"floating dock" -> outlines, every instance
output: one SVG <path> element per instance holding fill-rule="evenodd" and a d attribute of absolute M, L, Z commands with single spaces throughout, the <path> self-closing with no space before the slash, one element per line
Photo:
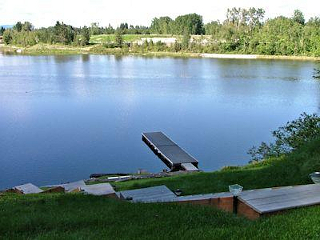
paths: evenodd
<path fill-rule="evenodd" d="M 181 170 L 186 171 L 198 171 L 198 161 L 180 147 L 163 133 L 161 132 L 148 132 L 142 134 L 142 139 L 157 156 L 173 171 L 177 171 Z"/>

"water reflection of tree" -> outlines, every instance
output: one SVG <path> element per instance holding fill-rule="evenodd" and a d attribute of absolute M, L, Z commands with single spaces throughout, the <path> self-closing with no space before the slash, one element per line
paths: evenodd
<path fill-rule="evenodd" d="M 320 79 L 320 68 L 314 68 L 314 71 L 313 78 L 318 79 Z"/>
<path fill-rule="evenodd" d="M 82 61 L 85 62 L 89 61 L 90 59 L 90 55 L 88 54 L 82 54 L 81 57 Z"/>

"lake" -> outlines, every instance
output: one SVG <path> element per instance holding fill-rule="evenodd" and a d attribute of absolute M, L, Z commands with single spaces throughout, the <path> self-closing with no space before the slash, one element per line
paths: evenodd
<path fill-rule="evenodd" d="M 244 165 L 250 160 L 246 150 L 262 141 L 272 141 L 271 131 L 296 118 L 303 112 L 312 113 L 319 113 L 320 103 L 320 82 L 312 78 L 314 68 L 318 66 L 316 62 L 308 61 L 210 59 L 154 58 L 128 56 L 122 57 L 94 55 L 56 56 L 34 56 L 0 55 L 0 189 L 27 182 L 42 185 L 71 181 L 89 177 L 91 173 L 135 172 L 140 168 L 153 172 L 161 171 L 166 167 L 141 140 L 141 133 L 147 131 L 162 131 L 198 160 L 200 169 L 207 171 L 217 170 L 226 165 Z"/>

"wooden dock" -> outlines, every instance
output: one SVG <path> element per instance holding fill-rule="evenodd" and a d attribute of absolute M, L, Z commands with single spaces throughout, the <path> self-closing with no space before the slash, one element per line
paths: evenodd
<path fill-rule="evenodd" d="M 142 134 L 142 139 L 157 156 L 173 171 L 177 171 L 181 170 L 186 171 L 198 171 L 198 161 L 180 147 L 163 133 L 161 132 L 150 132 Z"/>
<path fill-rule="evenodd" d="M 226 211 L 233 212 L 234 206 L 235 203 L 237 206 L 237 214 L 244 216 L 250 219 L 256 219 L 262 216 L 266 216 L 279 213 L 289 209 L 309 206 L 320 205 L 320 184 L 308 184 L 306 185 L 290 186 L 271 188 L 248 190 L 242 192 L 238 198 L 238 201 L 234 202 L 234 198 L 230 192 L 226 192 L 194 195 L 177 196 L 164 185 L 120 192 L 120 198 L 129 200 L 132 202 L 155 203 L 159 202 L 174 203 L 181 203 L 212 206 Z"/>

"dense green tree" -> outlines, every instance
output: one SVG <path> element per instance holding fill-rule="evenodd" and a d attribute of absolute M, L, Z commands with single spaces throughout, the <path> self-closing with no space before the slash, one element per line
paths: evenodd
<path fill-rule="evenodd" d="M 110 25 L 112 24 L 109 24 L 108 27 L 105 28 L 104 31 L 105 34 L 114 34 L 115 32 L 114 28 Z"/>
<path fill-rule="evenodd" d="M 89 44 L 90 38 L 90 34 L 89 27 L 88 29 L 85 25 L 81 30 L 80 33 L 80 37 L 79 42 L 81 46 L 84 46 Z"/>
<path fill-rule="evenodd" d="M 127 30 L 128 28 L 128 23 L 121 23 L 119 29 L 120 27 L 120 30 L 124 31 L 122 30 Z"/>
<path fill-rule="evenodd" d="M 202 16 L 199 15 L 194 13 L 195 14 L 190 14 L 179 16 L 175 19 L 173 26 L 173 29 L 172 33 L 181 35 L 186 31 L 190 34 L 199 35 L 204 34 L 204 29 Z"/>
<path fill-rule="evenodd" d="M 320 56 L 320 18 L 316 17 L 314 18 L 310 18 L 308 22 L 305 25 L 303 29 L 303 53 L 305 54 L 309 54 L 310 56 L 310 53 L 315 56 Z"/>
<path fill-rule="evenodd" d="M 13 36 L 12 37 L 13 30 L 9 29 L 8 29 L 4 31 L 3 36 L 3 40 L 5 44 L 11 44 Z"/>
<path fill-rule="evenodd" d="M 32 31 L 34 27 L 33 26 L 30 22 L 27 21 L 23 23 L 22 26 L 22 31 Z"/>
<path fill-rule="evenodd" d="M 173 45 L 167 46 L 162 43 L 146 42 L 140 46 L 137 44 L 131 44 L 131 48 L 136 51 L 177 51 L 186 50 L 196 52 L 240 53 L 253 54 L 288 55 L 299 55 L 320 56 L 320 18 L 316 17 L 310 18 L 306 23 L 302 11 L 296 10 L 291 18 L 282 17 L 278 17 L 264 21 L 265 10 L 258 8 L 232 8 L 227 11 L 226 20 L 222 22 L 214 21 L 203 25 L 202 17 L 197 14 L 190 14 L 179 16 L 174 20 L 169 17 L 161 17 L 153 19 L 150 27 L 128 25 L 128 23 L 122 23 L 116 31 L 109 23 L 109 27 L 100 27 L 97 23 L 93 23 L 90 28 L 76 28 L 58 21 L 55 26 L 45 28 L 35 29 L 30 22 L 17 22 L 13 29 L 0 29 L 0 34 L 3 33 L 3 38 L 5 43 L 18 45 L 29 46 L 39 43 L 47 43 L 52 44 L 56 43 L 85 45 L 89 43 L 90 34 L 115 34 L 115 41 L 111 35 L 106 47 L 129 47 L 123 43 L 123 34 L 150 34 L 148 33 L 180 35 L 181 36 L 175 36 L 177 40 Z M 201 35 L 205 33 L 212 36 L 191 36 L 189 35 Z"/>
<path fill-rule="evenodd" d="M 1 25 L 0 32 L 0 36 L 2 36 L 5 30 L 6 29 L 2 26 Z"/>
<path fill-rule="evenodd" d="M 247 12 L 248 16 L 247 21 L 248 21 L 247 23 L 251 31 L 262 26 L 264 17 L 265 15 L 265 10 L 261 8 L 255 9 L 257 8 L 249 8 L 249 10 Z"/>
<path fill-rule="evenodd" d="M 13 30 L 17 31 L 18 32 L 25 31 L 29 31 L 33 30 L 33 26 L 30 22 L 26 21 L 27 22 L 22 23 L 19 21 L 13 26 Z"/>
<path fill-rule="evenodd" d="M 212 35 L 215 39 L 219 38 L 219 37 L 221 30 L 222 26 L 220 22 L 218 21 L 213 21 L 209 23 L 208 23 L 204 26 L 205 30 L 205 33 L 208 35 Z"/>
<path fill-rule="evenodd" d="M 303 33 L 303 29 L 301 25 L 295 21 L 289 18 L 283 17 L 278 17 L 267 21 L 261 30 L 260 37 L 261 44 L 260 45 L 260 52 L 264 54 L 277 55 L 290 55 L 297 54 L 301 53 L 301 50 L 303 46 L 303 42 L 301 40 Z"/>
<path fill-rule="evenodd" d="M 103 29 L 99 27 L 99 23 L 95 22 L 93 23 L 91 23 L 90 30 L 90 34 L 93 35 L 98 35 L 103 33 Z"/>
<path fill-rule="evenodd" d="M 19 20 L 13 27 L 13 29 L 17 31 L 18 32 L 22 31 L 22 24 Z"/>
<path fill-rule="evenodd" d="M 69 44 L 72 42 L 73 42 L 75 36 L 75 32 L 72 26 L 64 24 L 63 21 L 61 24 L 58 20 L 56 23 L 56 24 L 53 29 L 54 38 L 54 42 L 57 43 Z"/>
<path fill-rule="evenodd" d="M 298 23 L 304 25 L 305 23 L 305 19 L 303 13 L 299 10 L 295 10 L 293 16 L 293 20 Z"/>
<path fill-rule="evenodd" d="M 163 34 L 168 34 L 173 33 L 171 28 L 172 26 L 173 21 L 170 17 L 166 16 L 165 17 L 155 18 L 153 19 L 151 24 L 150 29 L 152 33 Z"/>
<path fill-rule="evenodd" d="M 175 52 L 179 52 L 181 49 L 181 44 L 176 40 L 174 44 L 173 45 L 173 49 Z"/>
<path fill-rule="evenodd" d="M 188 32 L 188 30 L 185 30 L 183 35 L 182 42 L 182 48 L 184 49 L 188 49 L 190 41 L 191 36 L 190 35 Z"/>

